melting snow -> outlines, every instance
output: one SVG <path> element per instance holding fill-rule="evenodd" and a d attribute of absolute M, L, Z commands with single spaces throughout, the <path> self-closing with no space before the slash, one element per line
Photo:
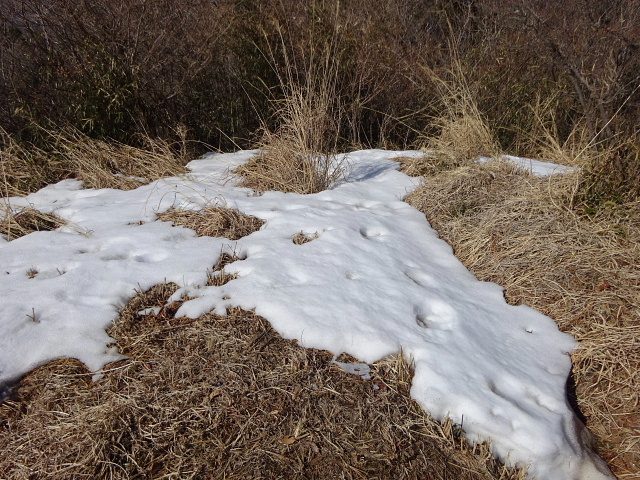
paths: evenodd
<path fill-rule="evenodd" d="M 71 226 L 48 232 L 37 232 L 10 242 L 0 238 L 0 386 L 9 384 L 34 367 L 60 357 L 77 357 L 95 371 L 121 357 L 105 331 L 137 288 L 147 289 L 166 280 L 181 286 L 173 297 L 189 296 L 176 315 L 195 317 L 212 310 L 223 315 L 228 307 L 239 306 L 265 316 L 284 337 L 296 339 L 304 346 L 348 353 L 370 364 L 401 349 L 415 362 L 412 396 L 438 420 L 448 416 L 462 427 L 471 442 L 490 438 L 495 455 L 511 464 L 530 465 L 529 473 L 543 480 L 581 480 L 613 478 L 602 461 L 583 445 L 584 430 L 567 403 L 565 385 L 571 364 L 568 355 L 577 342 L 559 331 L 551 319 L 528 307 L 507 305 L 500 286 L 478 281 L 454 256 L 451 249 L 430 226 L 422 214 L 402 200 L 419 182 L 397 171 L 393 157 L 420 153 L 370 150 L 347 154 L 348 173 L 333 189 L 309 196 L 269 191 L 260 196 L 235 185 L 228 172 L 257 153 L 211 154 L 189 164 L 191 175 L 160 180 L 132 191 L 81 189 L 81 181 L 65 180 L 26 197 L 8 199 L 12 206 L 28 205 L 71 222 Z M 213 205 L 234 208 L 267 221 L 262 229 L 234 243 L 223 238 L 197 237 L 193 231 L 156 220 L 156 214 L 175 207 L 197 209 Z M 239 277 L 220 287 L 206 286 L 208 272 L 223 250 L 243 258 L 225 267 Z M 294 244 L 293 237 L 301 231 L 314 239 L 301 245 Z"/>

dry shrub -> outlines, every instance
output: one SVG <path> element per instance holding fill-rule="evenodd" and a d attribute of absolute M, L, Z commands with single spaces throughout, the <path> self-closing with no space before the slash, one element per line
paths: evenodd
<path fill-rule="evenodd" d="M 15 132 L 34 121 L 41 124 L 71 124 L 93 137 L 117 139 L 126 143 L 136 142 L 137 133 L 146 132 L 153 137 L 172 138 L 175 124 L 188 120 L 201 140 L 213 130 L 221 129 L 228 135 L 249 133 L 246 129 L 250 102 L 245 99 L 242 46 L 246 39 L 237 29 L 247 30 L 247 19 L 242 7 L 232 0 L 207 1 L 187 0 L 178 4 L 171 0 L 104 0 L 99 4 L 69 0 L 52 0 L 46 4 L 38 0 L 6 0 L 0 3 L 0 16 L 3 26 L 0 32 L 0 62 L 4 74 L 0 78 L 0 123 Z M 254 75 L 255 69 L 244 67 Z"/>
<path fill-rule="evenodd" d="M 10 241 L 36 231 L 51 231 L 67 224 L 65 221 L 54 215 L 44 213 L 29 207 L 14 209 L 5 204 L 0 204 L 0 214 L 2 217 L 0 221 L 0 234 L 5 235 L 8 241 Z"/>
<path fill-rule="evenodd" d="M 92 384 L 90 372 L 75 360 L 60 360 L 36 369 L 22 381 L 13 398 L 0 406 L 0 447 L 5 454 L 0 458 L 0 476 L 13 479 L 128 478 L 337 478 L 524 479 L 523 474 L 500 466 L 488 456 L 485 446 L 470 447 L 458 437 L 459 430 L 449 422 L 440 427 L 409 396 L 412 369 L 399 355 L 373 365 L 371 381 L 345 373 L 332 363 L 332 353 L 299 347 L 295 341 L 281 338 L 264 319 L 252 313 L 233 308 L 226 317 L 208 314 L 198 319 L 171 318 L 176 305 L 164 306 L 175 285 L 161 285 L 135 297 L 121 312 L 120 320 L 109 331 L 130 359 L 108 366 L 102 379 Z M 138 315 L 138 311 L 162 307 L 158 314 Z"/>
<path fill-rule="evenodd" d="M 620 204 L 640 201 L 640 134 L 626 139 L 620 140 L 603 151 L 600 155 L 596 156 L 586 165 L 580 189 L 580 197 L 594 209 L 608 202 Z"/>
<path fill-rule="evenodd" d="M 573 335 L 581 344 L 572 354 L 578 404 L 598 442 L 599 451 L 620 479 L 636 478 L 640 461 L 640 437 L 637 433 L 640 383 L 640 357 L 638 320 L 640 313 L 640 204 L 611 205 L 595 217 L 582 216 L 569 208 L 578 180 L 576 176 L 566 175 L 543 178 L 514 174 L 498 163 L 465 167 L 425 179 L 423 185 L 408 198 L 409 203 L 420 209 L 443 238 L 453 246 L 456 255 L 480 280 L 494 282 L 504 286 L 506 299 L 513 304 L 525 303 L 552 317 L 564 331 Z"/>
<path fill-rule="evenodd" d="M 196 231 L 198 236 L 222 237 L 232 240 L 237 240 L 254 232 L 260 229 L 265 222 L 257 217 L 247 215 L 235 209 L 216 207 L 208 207 L 198 211 L 178 209 L 173 209 L 158 214 L 158 219 L 162 221 L 172 222 L 174 226 L 182 226 Z"/>
<path fill-rule="evenodd" d="M 56 142 L 55 150 L 68 170 L 77 178 L 83 181 L 86 188 L 115 188 L 125 190 L 134 189 L 151 181 L 185 172 L 184 166 L 189 159 L 184 138 L 185 131 L 181 133 L 183 139 L 179 146 L 160 139 L 144 138 L 145 148 L 139 148 L 112 141 L 105 141 L 93 139 L 74 129 L 65 129 L 60 134 L 50 133 Z"/>

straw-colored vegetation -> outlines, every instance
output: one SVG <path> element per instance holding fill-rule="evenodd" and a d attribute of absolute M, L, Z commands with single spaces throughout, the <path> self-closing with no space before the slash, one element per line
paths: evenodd
<path fill-rule="evenodd" d="M 639 386 L 640 142 L 636 125 L 640 106 L 640 65 L 637 36 L 640 26 L 640 2 L 633 0 L 568 0 L 564 2 L 446 2 L 234 1 L 105 0 L 97 10 L 91 2 L 14 0 L 0 2 L 0 197 L 22 196 L 65 178 L 79 178 L 87 188 L 136 188 L 152 180 L 181 173 L 190 157 L 183 122 L 197 139 L 222 148 L 260 148 L 263 154 L 234 171 L 252 189 L 315 193 L 331 186 L 344 170 L 334 154 L 356 148 L 426 148 L 425 157 L 399 159 L 403 172 L 427 177 L 408 201 L 422 211 L 469 269 L 480 278 L 504 285 L 508 302 L 525 303 L 551 316 L 582 343 L 573 354 L 576 404 L 596 437 L 599 450 L 621 480 L 640 479 Z M 276 335 L 264 321 L 250 312 L 232 311 L 229 317 L 205 316 L 197 320 L 173 319 L 179 304 L 163 305 L 173 287 L 164 285 L 133 299 L 111 332 L 132 360 L 111 366 L 104 379 L 92 384 L 90 372 L 73 360 L 56 361 L 27 375 L 13 399 L 0 406 L 0 459 L 1 478 L 298 478 L 519 478 L 486 459 L 486 448 L 479 446 L 471 459 L 451 424 L 435 425 L 408 397 L 410 368 L 397 357 L 376 365 L 373 383 L 334 370 L 328 353 L 302 349 Z M 261 221 L 221 207 L 195 212 L 172 210 L 158 217 L 206 235 L 239 238 L 261 227 Z M 503 152 L 581 167 L 581 174 L 538 179 L 507 164 L 476 165 L 475 157 Z M 30 209 L 17 210 L 4 201 L 0 233 L 10 240 L 33 231 L 59 228 L 63 221 Z M 210 274 L 209 285 L 220 285 L 236 277 L 226 266 L 240 259 L 224 252 Z M 303 231 L 291 239 L 298 246 L 314 239 Z M 159 314 L 139 317 L 136 312 L 155 305 Z"/>
<path fill-rule="evenodd" d="M 5 197 L 23 195 L 65 178 L 74 178 L 84 181 L 84 188 L 115 188 L 125 190 L 133 189 L 155 180 L 185 172 L 184 166 L 190 158 L 184 131 L 180 130 L 181 142 L 171 142 L 140 135 L 141 147 L 135 147 L 117 142 L 92 139 L 78 130 L 69 127 L 59 132 L 49 132 L 39 128 L 41 133 L 48 136 L 49 145 L 46 151 L 33 145 L 22 145 L 12 136 L 0 129 L 0 174 L 3 184 L 0 194 Z"/>
<path fill-rule="evenodd" d="M 158 219 L 162 221 L 172 222 L 174 226 L 182 226 L 196 231 L 198 236 L 224 237 L 230 240 L 237 240 L 255 231 L 259 230 L 264 223 L 262 219 L 247 215 L 235 209 L 219 207 L 208 207 L 197 211 L 193 210 L 173 209 L 158 214 Z"/>
<path fill-rule="evenodd" d="M 133 189 L 158 179 L 176 175 L 185 171 L 184 166 L 187 161 L 188 155 L 185 144 L 173 145 L 168 142 L 147 137 L 143 138 L 144 147 L 140 148 L 112 141 L 110 142 L 93 139 L 76 130 L 68 129 L 54 136 L 56 143 L 54 152 L 61 158 L 64 167 L 74 173 L 75 178 L 84 181 L 84 188 L 115 188 L 123 190 Z"/>
<path fill-rule="evenodd" d="M 577 174 L 539 178 L 521 173 L 503 162 L 462 167 L 426 178 L 421 187 L 408 197 L 408 202 L 425 213 L 432 225 L 453 248 L 456 255 L 479 279 L 497 283 L 505 287 L 505 296 L 510 303 L 529 305 L 552 317 L 563 330 L 573 335 L 581 344 L 572 354 L 577 406 L 596 438 L 599 451 L 621 479 L 637 478 L 640 461 L 640 437 L 637 431 L 640 383 L 640 329 L 638 322 L 640 311 L 640 204 L 609 205 L 594 216 L 587 216 L 572 204 L 580 179 Z"/>
<path fill-rule="evenodd" d="M 265 124 L 260 146 L 264 154 L 235 169 L 234 173 L 242 177 L 241 186 L 252 188 L 259 191 L 272 190 L 305 194 L 317 193 L 330 187 L 343 174 L 344 166 L 336 160 L 335 154 L 339 140 L 340 126 L 345 109 L 338 91 L 339 71 L 337 52 L 340 35 L 336 29 L 325 43 L 318 45 L 302 60 L 303 65 L 300 72 L 292 63 L 283 40 L 281 47 L 285 52 L 284 60 L 285 66 L 283 73 L 277 71 L 275 53 L 270 51 L 268 57 L 277 75 L 283 96 L 272 101 L 277 107 L 274 115 L 277 127 L 271 129 Z M 282 39 L 283 32 L 279 27 L 276 31 Z"/>
<path fill-rule="evenodd" d="M 0 235 L 4 235 L 8 242 L 36 231 L 51 231 L 67 224 L 66 222 L 53 214 L 47 214 L 29 207 L 19 208 L 12 208 L 5 204 L 0 204 Z"/>
<path fill-rule="evenodd" d="M 45 152 L 35 147 L 26 147 L 14 141 L 12 137 L 4 129 L 0 128 L 0 178 L 2 182 L 2 189 L 0 189 L 0 196 L 6 197 L 23 195 L 35 191 L 44 186 L 53 178 L 52 172 L 58 168 L 56 162 L 50 162 Z"/>
<path fill-rule="evenodd" d="M 7 434 L 0 437 L 0 448 L 7 453 L 0 462 L 0 477 L 16 479 L 123 478 L 337 478 L 354 479 L 377 478 L 484 479 L 523 479 L 523 473 L 506 469 L 492 460 L 485 445 L 469 447 L 451 421 L 439 426 L 409 396 L 412 368 L 398 355 L 373 366 L 371 381 L 342 372 L 332 361 L 331 352 L 306 349 L 280 337 L 262 317 L 235 308 L 223 317 L 207 314 L 198 319 L 173 318 L 180 302 L 165 303 L 176 287 L 168 283 L 139 294 L 122 309 L 120 318 L 109 332 L 130 359 L 108 366 L 102 379 L 94 383 L 88 370 L 76 360 L 60 360 L 37 369 L 26 377 L 12 399 L 0 406 L 0 424 Z M 154 307 L 158 313 L 141 316 L 138 312 Z"/>
<path fill-rule="evenodd" d="M 301 231 L 293 236 L 292 239 L 293 243 L 297 245 L 302 245 L 306 243 L 308 243 L 318 238 L 318 234 L 319 233 L 315 232 L 312 234 Z"/>

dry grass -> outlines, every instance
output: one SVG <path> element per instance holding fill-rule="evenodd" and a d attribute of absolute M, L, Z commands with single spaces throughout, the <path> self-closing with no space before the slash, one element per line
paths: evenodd
<path fill-rule="evenodd" d="M 423 139 L 425 154 L 418 157 L 398 157 L 393 159 L 401 163 L 400 171 L 411 176 L 432 176 L 444 171 L 471 164 L 477 160 L 479 156 L 496 157 L 498 151 L 498 147 L 491 130 L 480 112 L 464 79 L 458 78 L 459 72 L 451 82 L 433 75 L 433 80 L 440 88 L 440 100 L 443 104 L 440 115 L 432 120 L 438 133 Z"/>
<path fill-rule="evenodd" d="M 67 224 L 66 222 L 53 214 L 46 214 L 32 208 L 28 207 L 16 209 L 4 204 L 0 204 L 0 235 L 4 235 L 8 241 L 10 241 L 36 231 L 51 231 Z"/>
<path fill-rule="evenodd" d="M 339 82 L 338 46 L 340 34 L 335 30 L 328 40 L 313 48 L 300 65 L 296 65 L 288 50 L 282 29 L 278 26 L 277 31 L 281 38 L 280 48 L 284 51 L 284 73 L 277 68 L 276 52 L 271 51 L 266 54 L 277 76 L 283 94 L 282 98 L 274 101 L 277 107 L 275 117 L 276 129 L 263 128 L 264 132 L 259 145 L 264 154 L 237 168 L 234 172 L 243 178 L 241 186 L 261 191 L 273 190 L 303 194 L 317 193 L 330 187 L 343 174 L 344 166 L 336 160 L 335 154 L 340 138 L 340 127 L 345 111 L 338 88 Z"/>
<path fill-rule="evenodd" d="M 182 226 L 196 231 L 198 236 L 222 237 L 232 240 L 237 240 L 254 232 L 260 229 L 265 222 L 257 217 L 247 215 L 235 209 L 216 207 L 208 207 L 198 211 L 178 209 L 173 209 L 158 214 L 158 219 L 162 221 L 172 222 L 174 226 Z"/>
<path fill-rule="evenodd" d="M 266 149 L 264 154 L 255 158 L 235 169 L 233 173 L 242 177 L 240 186 L 253 189 L 262 192 L 271 190 L 304 194 L 310 194 L 322 191 L 330 187 L 341 175 L 342 169 L 334 166 L 335 157 L 302 152 L 296 152 L 296 145 L 292 142 L 274 139 Z"/>
<path fill-rule="evenodd" d="M 595 161 L 604 154 L 598 151 L 598 146 L 592 134 L 590 134 L 586 125 L 579 123 L 575 124 L 570 132 L 561 140 L 561 136 L 558 131 L 558 123 L 556 117 L 559 108 L 556 97 L 553 96 L 545 99 L 537 98 L 535 103 L 531 105 L 531 115 L 534 120 L 533 130 L 528 137 L 528 150 L 532 152 L 533 158 L 539 158 L 551 163 L 574 166 L 587 166 Z"/>
<path fill-rule="evenodd" d="M 185 172 L 184 166 L 189 159 L 184 138 L 185 132 L 181 132 L 182 140 L 177 146 L 160 139 L 144 138 L 145 148 L 139 148 L 112 141 L 107 142 L 90 138 L 77 130 L 67 129 L 58 134 L 50 133 L 56 140 L 56 154 L 61 158 L 65 168 L 77 178 L 83 181 L 86 188 L 111 188 L 130 190 L 155 180 Z"/>
<path fill-rule="evenodd" d="M 83 181 L 86 188 L 114 188 L 126 190 L 135 188 L 155 180 L 185 172 L 184 166 L 189 160 L 184 131 L 178 130 L 182 140 L 174 144 L 162 140 L 143 137 L 145 148 L 139 148 L 112 141 L 104 141 L 92 139 L 78 131 L 70 128 L 64 129 L 60 132 L 40 130 L 53 144 L 50 151 L 46 152 L 32 145 L 27 147 L 18 143 L 0 127 L 0 177 L 2 184 L 0 196 L 22 196 L 65 178 L 73 177 Z"/>
<path fill-rule="evenodd" d="M 294 244 L 298 245 L 302 245 L 306 243 L 308 243 L 318 238 L 318 233 L 316 232 L 313 234 L 305 234 L 305 233 L 301 231 L 292 237 L 292 240 Z"/>
<path fill-rule="evenodd" d="M 577 392 L 577 402 L 598 442 L 599 450 L 620 479 L 637 479 L 640 468 L 640 435 L 637 430 L 640 408 L 640 341 L 638 320 L 640 313 L 640 204 L 610 205 L 596 217 L 581 216 L 571 204 L 579 178 L 569 175 L 540 178 L 519 174 L 501 163 L 464 167 L 425 179 L 423 185 L 408 198 L 408 202 L 423 211 L 438 233 L 452 245 L 457 256 L 480 280 L 496 282 L 506 288 L 505 296 L 510 303 L 530 305 L 555 319 L 562 330 L 571 334 L 582 343 L 572 355 Z"/>
<path fill-rule="evenodd" d="M 22 381 L 13 398 L 0 406 L 0 448 L 5 453 L 0 460 L 0 477 L 16 479 L 110 478 L 115 479 L 172 478 L 224 479 L 327 478 L 358 479 L 415 478 L 444 479 L 523 479 L 523 473 L 505 469 L 491 459 L 485 446 L 470 447 L 457 436 L 457 428 L 448 421 L 442 427 L 429 418 L 409 396 L 412 368 L 398 355 L 373 366 L 371 381 L 345 373 L 335 366 L 330 352 L 301 348 L 295 341 L 282 339 L 262 317 L 235 308 L 225 317 L 208 314 L 198 319 L 172 318 L 180 302 L 165 306 L 176 285 L 160 285 L 135 297 L 121 312 L 120 319 L 109 332 L 131 359 L 108 366 L 103 379 L 91 383 L 91 373 L 76 360 L 60 360 L 36 369 Z M 162 307 L 157 313 L 140 316 L 137 312 L 152 307 Z"/>
<path fill-rule="evenodd" d="M 56 179 L 55 171 L 60 169 L 58 163 L 43 151 L 35 147 L 26 148 L 15 141 L 5 130 L 0 127 L 0 178 L 2 185 L 0 192 L 0 197 L 21 196 L 36 191 L 52 181 Z"/>
<path fill-rule="evenodd" d="M 476 95 L 469 84 L 461 61 L 454 55 L 451 67 L 445 76 L 427 68 L 425 70 L 426 80 L 435 87 L 439 104 L 437 108 L 439 114 L 430 120 L 438 133 L 422 139 L 429 154 L 405 163 L 406 173 L 410 175 L 430 175 L 474 162 L 478 156 L 495 156 L 498 151 L 497 142 L 487 121 L 481 113 L 476 101 Z"/>
<path fill-rule="evenodd" d="M 217 263 L 209 274 L 208 277 L 207 286 L 221 286 L 238 277 L 237 272 L 230 272 L 225 269 L 227 265 L 236 261 L 244 259 L 236 255 L 234 251 L 233 255 L 222 251 Z"/>

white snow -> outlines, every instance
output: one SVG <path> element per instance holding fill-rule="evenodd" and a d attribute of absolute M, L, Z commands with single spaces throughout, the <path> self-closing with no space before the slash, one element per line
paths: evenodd
<path fill-rule="evenodd" d="M 189 164 L 190 175 L 161 180 L 131 191 L 82 189 L 81 181 L 66 180 L 23 198 L 7 198 L 13 208 L 27 205 L 70 221 L 72 225 L 50 232 L 37 232 L 12 241 L 0 240 L 0 386 L 12 382 L 31 369 L 55 358 L 76 357 L 95 371 L 121 357 L 105 330 L 117 316 L 118 309 L 134 295 L 134 289 L 147 289 L 166 280 L 182 287 L 172 298 L 189 297 L 176 314 L 195 318 L 211 310 L 223 315 L 232 305 L 257 310 L 285 337 L 298 340 L 303 346 L 348 353 L 369 364 L 402 349 L 415 363 L 412 396 L 438 420 L 448 416 L 461 425 L 469 441 L 491 439 L 494 455 L 511 464 L 530 465 L 529 474 L 541 480 L 582 480 L 614 478 L 581 439 L 585 431 L 567 403 L 565 385 L 571 364 L 568 354 L 577 345 L 573 338 L 559 331 L 553 320 L 526 306 L 510 306 L 504 300 L 501 286 L 478 281 L 457 259 L 420 213 L 402 200 L 419 182 L 397 171 L 391 157 L 421 153 L 368 150 L 347 154 L 348 173 L 333 189 L 309 196 L 269 191 L 260 196 L 236 185 L 228 171 L 256 155 L 255 151 L 208 155 Z M 172 207 L 199 209 L 209 204 L 234 208 L 267 221 L 262 229 L 235 242 L 222 238 L 197 237 L 193 231 L 156 220 L 156 214 Z M 227 271 L 238 272 L 238 278 L 220 287 L 205 286 L 208 272 L 223 251 L 234 252 L 243 259 L 225 267 Z M 301 245 L 294 244 L 291 237 L 301 232 L 318 238 Z M 362 376 L 366 371 L 362 365 L 343 366 Z"/>
<path fill-rule="evenodd" d="M 513 163 L 519 167 L 537 176 L 546 176 L 563 173 L 570 173 L 576 171 L 578 167 L 573 167 L 562 165 L 526 158 L 507 155 L 501 155 L 497 158 L 501 160 L 505 160 Z M 494 158 L 480 156 L 478 160 L 483 163 L 495 160 Z"/>

